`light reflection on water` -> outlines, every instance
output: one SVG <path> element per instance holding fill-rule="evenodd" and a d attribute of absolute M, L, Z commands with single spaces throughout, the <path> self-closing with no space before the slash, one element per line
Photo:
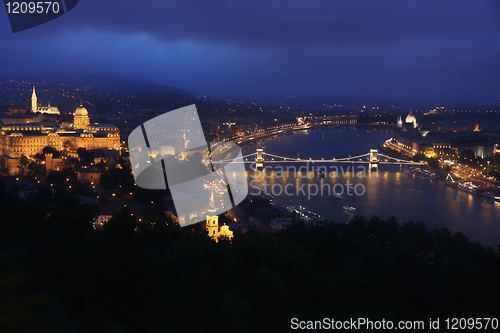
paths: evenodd
<path fill-rule="evenodd" d="M 258 186 L 265 188 L 269 192 L 279 193 L 278 183 L 281 188 L 289 184 L 289 192 L 294 192 L 294 196 L 289 196 L 284 193 L 275 196 L 276 205 L 292 204 L 302 205 L 329 220 L 340 222 L 348 221 L 353 215 L 341 209 L 344 204 L 358 208 L 356 214 L 368 217 L 377 216 L 384 219 L 394 216 L 401 223 L 409 220 L 425 222 L 429 228 L 447 228 L 455 232 L 461 231 L 472 240 L 495 248 L 500 242 L 500 203 L 487 198 L 476 196 L 445 185 L 444 182 L 416 179 L 403 172 L 403 168 L 398 165 L 380 165 L 378 173 L 366 171 L 367 177 L 360 177 L 359 172 L 353 173 L 353 164 L 336 164 L 340 171 L 336 173 L 329 172 L 326 178 L 320 178 L 311 170 L 306 172 L 304 166 L 300 172 L 281 172 L 277 164 L 266 164 L 275 170 L 247 170 L 247 176 Z M 390 131 L 371 131 L 326 129 L 302 131 L 268 138 L 243 149 L 244 155 L 254 152 L 256 148 L 265 146 L 264 151 L 273 154 L 296 158 L 298 153 L 304 159 L 339 158 L 364 154 L 392 136 Z M 320 188 L 327 183 L 332 187 L 336 184 L 342 184 L 344 188 L 347 181 L 354 185 L 361 184 L 366 188 L 366 193 L 361 196 L 343 194 L 344 200 L 337 200 L 328 194 L 325 186 L 323 195 L 307 197 L 307 186 L 315 184 Z M 306 164 L 279 164 L 286 170 L 287 166 L 298 168 Z M 333 164 L 313 164 L 315 168 L 323 165 L 332 170 Z M 306 196 L 295 190 L 303 185 Z M 355 165 L 355 171 L 359 171 L 362 165 Z"/>

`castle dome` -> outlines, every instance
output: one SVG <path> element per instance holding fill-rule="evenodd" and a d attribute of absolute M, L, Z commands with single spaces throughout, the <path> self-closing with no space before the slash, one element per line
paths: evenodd
<path fill-rule="evenodd" d="M 77 108 L 74 114 L 76 116 L 88 116 L 88 112 L 86 108 L 83 107 L 83 105 L 79 105 L 81 106 Z"/>

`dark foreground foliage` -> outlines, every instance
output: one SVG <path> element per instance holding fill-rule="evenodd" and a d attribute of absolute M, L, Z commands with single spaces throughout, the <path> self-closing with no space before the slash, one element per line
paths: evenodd
<path fill-rule="evenodd" d="M 93 230 L 89 222 L 97 212 L 92 206 L 79 205 L 78 200 L 66 193 L 43 190 L 22 199 L 14 192 L 7 192 L 0 184 L 0 332 L 46 332 L 179 332 L 212 331 L 275 332 L 290 329 L 290 318 L 296 317 L 302 320 L 344 319 L 361 317 L 394 321 L 454 317 L 498 317 L 500 294 L 500 253 L 472 242 L 460 233 L 454 235 L 448 230 L 429 230 L 422 222 L 398 224 L 395 219 L 386 220 L 357 218 L 346 224 L 329 223 L 309 228 L 297 223 L 285 232 L 266 234 L 250 231 L 244 235 L 236 234 L 231 244 L 227 241 L 213 242 L 198 225 L 182 229 L 175 225 L 143 223 L 138 224 L 128 210 L 122 210 L 102 232 Z"/>

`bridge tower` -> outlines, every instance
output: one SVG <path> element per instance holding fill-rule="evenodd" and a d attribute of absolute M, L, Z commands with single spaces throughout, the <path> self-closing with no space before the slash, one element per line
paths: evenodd
<path fill-rule="evenodd" d="M 370 149 L 369 167 L 371 169 L 369 170 L 378 169 L 378 150 L 376 149 Z"/>
<path fill-rule="evenodd" d="M 264 163 L 263 154 L 263 149 L 259 148 L 257 149 L 256 164 L 256 168 L 263 168 L 263 161 Z"/>

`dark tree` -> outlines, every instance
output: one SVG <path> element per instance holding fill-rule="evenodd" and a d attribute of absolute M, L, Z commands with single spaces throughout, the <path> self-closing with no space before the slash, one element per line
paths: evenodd
<path fill-rule="evenodd" d="M 104 225 L 103 230 L 107 234 L 124 238 L 128 238 L 132 236 L 136 227 L 137 223 L 137 218 L 128 208 L 124 207 L 120 209 L 119 213 L 115 215 Z"/>

